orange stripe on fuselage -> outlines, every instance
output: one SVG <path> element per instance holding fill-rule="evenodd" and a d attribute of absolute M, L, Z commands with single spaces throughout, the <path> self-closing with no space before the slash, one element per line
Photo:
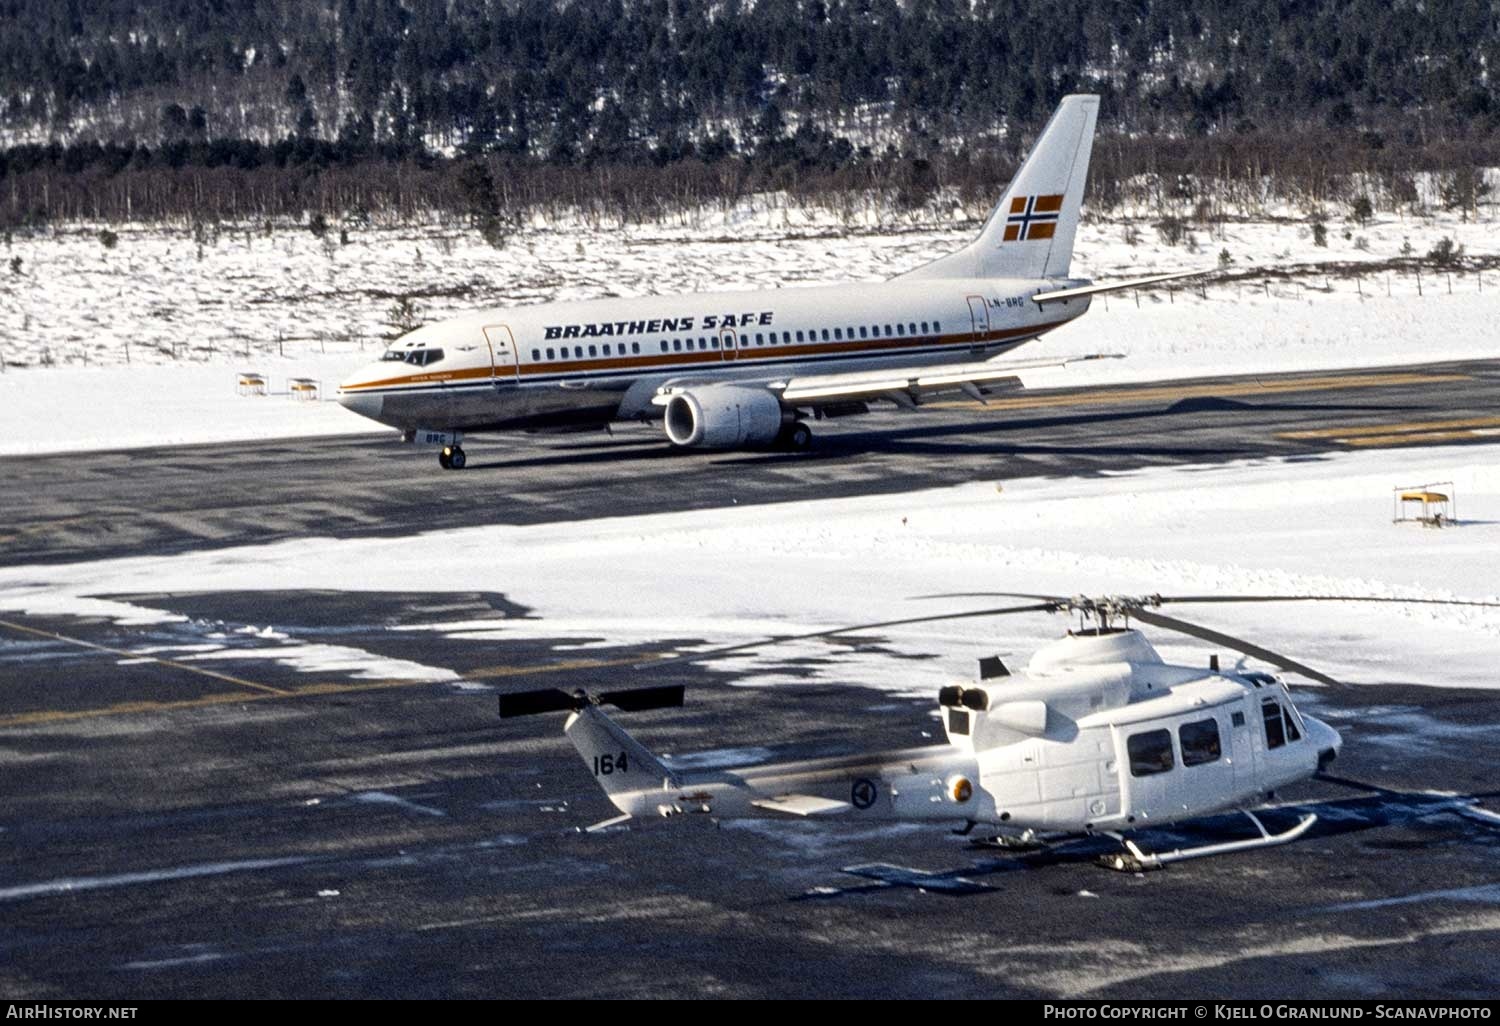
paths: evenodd
<path fill-rule="evenodd" d="M 754 365 L 757 361 L 774 355 L 777 359 L 834 354 L 860 355 L 915 349 L 935 345 L 985 344 L 1050 330 L 1068 322 L 1069 318 L 1032 326 L 992 330 L 975 337 L 972 332 L 956 336 L 940 336 L 867 339 L 822 343 L 778 343 L 773 346 L 740 346 L 732 359 L 723 359 L 724 350 L 694 350 L 690 352 L 654 353 L 634 356 L 523 363 L 519 367 L 520 380 L 573 372 L 620 370 L 625 371 L 646 371 L 701 364 L 718 356 L 714 366 Z M 342 391 L 351 392 L 447 382 L 480 381 L 494 377 L 508 381 L 513 380 L 511 367 L 481 367 L 415 375 L 344 386 Z"/>

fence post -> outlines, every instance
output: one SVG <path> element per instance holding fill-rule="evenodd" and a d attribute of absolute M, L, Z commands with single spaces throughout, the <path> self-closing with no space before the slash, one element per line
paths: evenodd
<path fill-rule="evenodd" d="M 1417 289 L 1419 297 L 1423 296 L 1422 282 L 1420 272 L 1420 267 L 1416 271 L 1416 277 Z"/>
<path fill-rule="evenodd" d="M 1452 293 L 1452 280 L 1451 271 L 1445 274 L 1447 281 L 1447 291 L 1450 296 Z"/>
<path fill-rule="evenodd" d="M 1361 299 L 1363 298 L 1361 278 L 1358 274 L 1355 275 L 1356 283 L 1357 293 Z"/>

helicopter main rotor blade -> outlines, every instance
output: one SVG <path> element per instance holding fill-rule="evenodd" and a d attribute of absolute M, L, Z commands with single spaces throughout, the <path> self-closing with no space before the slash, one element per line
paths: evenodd
<path fill-rule="evenodd" d="M 1213 629 L 1159 613 L 1153 610 L 1136 609 L 1130 615 L 1140 621 L 1218 644 L 1269 663 L 1281 669 L 1296 672 L 1311 679 L 1332 687 L 1345 687 L 1341 682 L 1302 663 L 1253 643 Z"/>
<path fill-rule="evenodd" d="M 1331 601 L 1500 608 L 1500 602 L 1472 600 L 1343 595 L 1289 594 L 1263 595 L 1187 595 L 1173 596 L 1155 595 L 1142 597 L 1152 604 L 1194 604 Z M 1073 601 L 1065 597 L 1006 592 L 960 592 L 917 595 L 914 599 L 999 598 L 1019 598 L 1056 601 L 1060 603 Z"/>
<path fill-rule="evenodd" d="M 1050 603 L 1064 603 L 1070 601 L 1069 597 L 1023 593 L 1003 592 L 960 592 L 956 593 L 940 593 L 919 595 L 911 597 L 916 600 L 970 598 L 1015 598 L 1049 602 Z"/>
<path fill-rule="evenodd" d="M 796 641 L 819 639 L 889 627 L 940 621 L 1005 615 L 1025 612 L 1054 611 L 1054 604 L 1049 602 L 1024 605 L 910 617 L 796 634 L 772 636 L 700 652 L 683 654 L 640 664 L 632 668 L 641 669 L 660 666 L 667 663 L 693 663 L 755 649 Z"/>
<path fill-rule="evenodd" d="M 1160 603 L 1189 604 L 1321 601 L 1331 601 L 1458 606 L 1500 608 L 1500 602 L 1473 600 L 1385 597 L 1381 596 L 1313 595 L 1208 595 L 1190 596 L 1155 596 Z"/>

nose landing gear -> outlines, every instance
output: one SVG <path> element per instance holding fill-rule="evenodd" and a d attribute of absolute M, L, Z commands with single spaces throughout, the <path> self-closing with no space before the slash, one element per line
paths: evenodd
<path fill-rule="evenodd" d="M 439 455 L 439 463 L 444 470 L 462 470 L 466 465 L 466 455 L 460 445 L 444 446 Z"/>

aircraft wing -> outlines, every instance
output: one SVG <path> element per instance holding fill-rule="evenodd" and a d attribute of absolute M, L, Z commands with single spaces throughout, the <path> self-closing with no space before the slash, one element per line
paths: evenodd
<path fill-rule="evenodd" d="M 960 392 L 981 400 L 987 388 L 1011 381 L 1022 371 L 1065 366 L 1071 363 L 1098 359 L 1119 358 L 1119 354 L 1094 354 L 1081 356 L 988 361 L 898 370 L 803 376 L 769 383 L 770 390 L 778 392 L 786 405 L 819 405 L 845 401 L 853 402 L 885 399 L 903 406 L 914 406 L 923 398 L 943 393 Z"/>
<path fill-rule="evenodd" d="M 843 813 L 853 809 L 852 803 L 806 795 L 786 794 L 777 796 L 755 799 L 750 804 L 757 808 L 804 817 Z"/>

